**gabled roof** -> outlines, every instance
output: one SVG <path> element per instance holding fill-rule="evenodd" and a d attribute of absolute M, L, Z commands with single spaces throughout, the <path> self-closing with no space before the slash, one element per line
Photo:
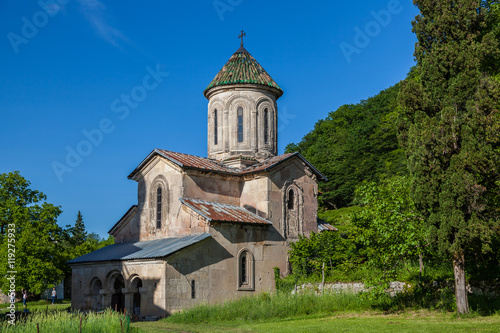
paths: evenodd
<path fill-rule="evenodd" d="M 299 153 L 289 153 L 269 158 L 263 161 L 259 162 L 244 169 L 240 169 L 228 166 L 216 160 L 200 157 L 192 155 L 174 152 L 161 149 L 154 149 L 134 170 L 127 178 L 132 179 L 139 170 L 145 165 L 155 156 L 161 156 L 184 169 L 193 169 L 239 176 L 268 171 L 277 166 L 285 161 L 295 157 L 298 158 L 308 166 L 317 176 L 319 180 L 327 180 L 327 178 Z"/>
<path fill-rule="evenodd" d="M 166 238 L 147 241 L 136 242 L 116 244 L 110 245 L 66 262 L 69 264 L 74 264 L 104 261 L 120 261 L 138 259 L 148 259 L 163 258 L 180 250 L 197 243 L 212 236 L 207 233 L 203 234 L 172 238 Z"/>
<path fill-rule="evenodd" d="M 186 198 L 181 198 L 180 201 L 185 205 L 190 208 L 210 222 L 228 222 L 250 224 L 270 225 L 272 223 L 266 219 L 259 216 L 249 211 L 242 207 L 233 205 L 206 201 L 202 200 Z"/>
<path fill-rule="evenodd" d="M 220 86 L 239 84 L 257 84 L 276 89 L 277 97 L 280 97 L 283 93 L 282 89 L 279 86 L 246 49 L 242 45 L 230 58 L 204 91 L 204 95 L 207 96 L 207 91 L 212 88 Z"/>

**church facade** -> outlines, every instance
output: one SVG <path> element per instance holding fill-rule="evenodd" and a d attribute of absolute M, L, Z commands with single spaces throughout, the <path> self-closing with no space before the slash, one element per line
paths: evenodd
<path fill-rule="evenodd" d="M 127 176 L 138 183 L 138 200 L 108 232 L 116 238 L 114 244 L 69 261 L 72 268 L 72 308 L 84 310 L 99 310 L 109 307 L 138 315 L 162 316 L 201 303 L 215 303 L 274 289 L 274 266 L 287 273 L 289 243 L 318 229 L 317 211 L 318 182 L 326 178 L 298 153 L 277 155 L 277 99 L 283 94 L 282 90 L 245 48 L 241 45 L 211 82 L 203 93 L 208 100 L 208 158 L 159 149 L 155 149 Z"/>

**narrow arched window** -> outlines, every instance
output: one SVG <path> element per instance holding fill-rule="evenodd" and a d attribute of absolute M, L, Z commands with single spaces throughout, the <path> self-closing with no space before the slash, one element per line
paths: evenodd
<path fill-rule="evenodd" d="M 196 298 L 195 284 L 195 280 L 191 280 L 191 298 L 194 299 Z"/>
<path fill-rule="evenodd" d="M 218 143 L 218 111 L 216 108 L 214 111 L 214 145 L 217 145 Z"/>
<path fill-rule="evenodd" d="M 289 210 L 293 210 L 294 208 L 294 195 L 295 197 L 294 190 L 292 189 L 289 190 L 287 206 Z"/>
<path fill-rule="evenodd" d="M 254 272 L 254 259 L 253 254 L 249 251 L 245 249 L 239 251 L 237 263 L 238 275 L 237 279 L 238 283 L 238 290 L 254 290 L 254 279 L 255 281 Z"/>
<path fill-rule="evenodd" d="M 269 113 L 267 108 L 265 108 L 264 111 L 264 120 L 263 118 L 264 124 L 264 143 L 267 144 L 268 144 L 269 140 Z"/>
<path fill-rule="evenodd" d="M 156 211 L 156 224 L 157 228 L 161 228 L 162 208 L 162 188 L 159 186 L 157 189 Z"/>
<path fill-rule="evenodd" d="M 248 278 L 247 273 L 248 275 L 247 268 L 247 258 L 246 254 L 243 254 L 240 259 L 241 261 L 241 282 L 240 280 L 242 286 L 248 283 Z"/>
<path fill-rule="evenodd" d="M 243 136 L 243 109 L 242 107 L 238 107 L 237 112 L 237 120 L 238 142 L 243 142 L 244 137 Z"/>

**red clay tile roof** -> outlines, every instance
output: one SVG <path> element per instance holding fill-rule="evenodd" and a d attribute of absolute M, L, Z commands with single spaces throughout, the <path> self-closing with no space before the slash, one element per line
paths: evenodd
<path fill-rule="evenodd" d="M 242 207 L 234 205 L 211 202 L 196 199 L 180 198 L 181 202 L 205 218 L 209 221 L 220 222 L 230 222 L 241 223 L 258 224 L 269 225 L 273 223 L 249 211 Z"/>
<path fill-rule="evenodd" d="M 204 91 L 205 96 L 209 89 L 220 86 L 236 84 L 256 84 L 274 88 L 276 89 L 279 97 L 284 93 L 278 85 L 247 50 L 242 45 L 231 57 L 215 77 Z"/>
<path fill-rule="evenodd" d="M 309 166 L 321 181 L 328 179 L 322 174 L 299 153 L 289 153 L 269 158 L 261 162 L 259 162 L 244 169 L 240 169 L 228 166 L 216 160 L 205 158 L 192 155 L 174 152 L 161 149 L 155 149 L 150 153 L 128 177 L 130 180 L 154 155 L 159 155 L 174 163 L 182 168 L 187 168 L 221 173 L 241 176 L 249 174 L 267 171 L 285 161 L 293 157 L 297 157 Z"/>
<path fill-rule="evenodd" d="M 193 155 L 186 154 L 169 151 L 161 149 L 155 149 L 162 156 L 168 159 L 181 167 L 186 167 L 219 172 L 232 173 L 238 173 L 239 169 L 228 166 L 218 161 Z"/>

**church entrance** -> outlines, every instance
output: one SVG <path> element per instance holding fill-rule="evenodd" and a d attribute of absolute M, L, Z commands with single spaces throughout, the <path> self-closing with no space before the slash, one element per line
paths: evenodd
<path fill-rule="evenodd" d="M 123 288 L 125 288 L 124 280 L 122 274 L 117 274 L 114 280 L 113 287 L 113 292 L 111 298 L 111 307 L 112 309 L 120 312 L 123 311 L 125 302 L 125 296 L 122 291 Z"/>

